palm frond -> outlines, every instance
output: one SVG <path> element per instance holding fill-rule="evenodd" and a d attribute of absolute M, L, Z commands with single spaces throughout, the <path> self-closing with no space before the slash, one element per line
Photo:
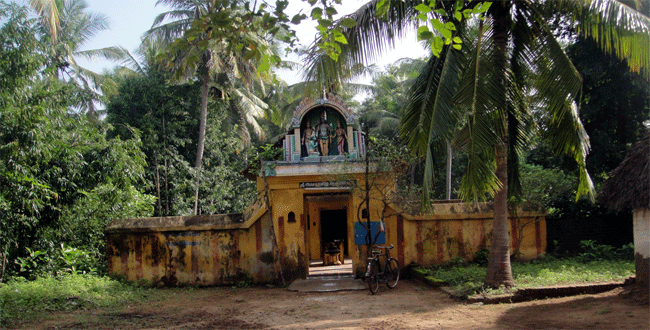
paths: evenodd
<path fill-rule="evenodd" d="M 268 107 L 268 105 L 252 93 L 237 88 L 234 92 L 238 97 L 237 106 L 241 112 L 241 117 L 247 125 L 253 128 L 253 132 L 261 139 L 265 139 L 265 134 L 262 128 L 258 122 L 258 118 L 260 118 L 264 115 L 265 111 Z"/>
<path fill-rule="evenodd" d="M 110 47 L 104 47 L 106 48 L 88 50 L 80 51 L 75 52 L 74 55 L 80 57 L 87 59 L 94 59 L 99 58 L 111 60 L 115 61 L 119 61 L 124 60 L 125 56 L 126 56 L 125 51 L 128 53 L 123 47 L 117 46 L 112 46 Z"/>
<path fill-rule="evenodd" d="M 645 78 L 650 80 L 650 18 L 642 14 L 638 11 L 619 1 L 611 0 L 592 0 L 587 2 L 589 6 L 585 10 L 579 11 L 580 32 L 586 36 L 594 38 L 606 52 L 612 53 L 622 59 L 626 59 L 631 69 L 636 72 L 643 72 Z M 650 5 L 646 1 L 645 6 Z"/>
<path fill-rule="evenodd" d="M 183 34 L 191 25 L 192 19 L 190 18 L 186 18 L 184 19 L 180 19 L 164 24 L 153 27 L 149 30 L 145 32 L 145 38 L 153 38 L 161 40 L 166 43 L 170 43 Z"/>
<path fill-rule="evenodd" d="M 533 58 L 533 64 L 537 77 L 533 82 L 536 93 L 536 97 L 541 103 L 549 117 L 544 126 L 546 130 L 543 135 L 555 153 L 570 155 L 577 162 L 580 172 L 580 181 L 578 189 L 578 196 L 586 195 L 593 199 L 594 193 L 593 184 L 587 172 L 585 159 L 589 149 L 589 139 L 578 115 L 578 108 L 576 102 L 580 97 L 582 82 L 580 75 L 548 27 L 539 24 L 535 48 L 535 58 Z M 542 22 L 538 18 L 535 22 Z"/>
<path fill-rule="evenodd" d="M 623 60 L 627 60 L 628 65 L 633 71 L 642 73 L 645 79 L 650 79 L 650 17 L 649 5 L 647 1 L 597 0 L 584 0 L 578 1 L 566 0 L 544 2 L 550 11 L 569 13 L 570 18 L 577 24 L 578 32 L 585 37 L 590 37 L 597 41 L 603 50 Z M 641 13 L 644 9 L 646 14 Z"/>
<path fill-rule="evenodd" d="M 60 27 L 60 16 L 58 8 L 55 0 L 30 0 L 30 5 L 36 12 L 42 21 L 43 25 L 47 27 L 48 34 L 52 37 L 53 41 L 56 42 Z"/>
<path fill-rule="evenodd" d="M 405 138 L 408 146 L 417 153 L 425 158 L 423 190 L 423 205 L 428 205 L 434 174 L 433 168 L 434 160 L 434 154 L 441 150 L 451 138 L 454 131 L 457 127 L 460 119 L 458 111 L 453 102 L 453 98 L 460 81 L 460 76 L 464 63 L 465 53 L 446 45 L 438 58 L 432 56 L 409 90 L 406 103 L 403 108 L 400 126 L 400 135 Z"/>
<path fill-rule="evenodd" d="M 326 86 L 333 84 L 341 84 L 353 78 L 351 71 L 355 64 L 370 64 L 377 60 L 382 53 L 395 46 L 395 40 L 405 36 L 408 31 L 415 29 L 418 23 L 412 19 L 418 12 L 414 9 L 417 1 L 410 0 L 404 1 L 390 0 L 390 8 L 385 19 L 377 19 L 377 3 L 381 0 L 373 0 L 364 5 L 355 12 L 345 17 L 356 21 L 356 26 L 349 28 L 339 27 L 347 39 L 347 44 L 341 45 L 341 53 L 339 58 L 335 61 L 318 49 L 315 41 L 306 55 L 304 79 L 310 81 L 315 81 L 319 84 Z"/>
<path fill-rule="evenodd" d="M 121 63 L 123 68 L 127 68 L 141 75 L 145 75 L 145 70 L 140 63 L 128 50 L 123 47 L 119 46 L 119 50 L 121 53 L 120 60 L 121 58 Z"/>

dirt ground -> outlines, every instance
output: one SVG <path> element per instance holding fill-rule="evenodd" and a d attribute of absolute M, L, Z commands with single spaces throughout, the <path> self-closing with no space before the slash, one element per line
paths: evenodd
<path fill-rule="evenodd" d="M 377 295 L 370 295 L 369 290 L 326 293 L 302 293 L 290 292 L 282 288 L 217 288 L 170 290 L 169 299 L 133 306 L 125 306 L 116 310 L 83 310 L 70 313 L 54 313 L 44 321 L 23 324 L 24 328 L 49 329 L 73 329 L 80 328 L 103 329 L 588 329 L 650 329 L 650 311 L 648 306 L 628 297 L 622 288 L 599 294 L 568 297 L 513 304 L 485 305 L 479 304 L 466 304 L 455 301 L 439 290 L 406 280 L 400 282 L 396 289 L 390 290 L 384 286 Z"/>

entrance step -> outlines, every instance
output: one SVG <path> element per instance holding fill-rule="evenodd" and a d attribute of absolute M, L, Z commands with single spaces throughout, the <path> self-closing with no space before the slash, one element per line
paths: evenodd
<path fill-rule="evenodd" d="M 342 275 L 332 275 L 310 276 L 307 279 L 294 281 L 288 288 L 289 291 L 302 292 L 307 293 L 330 292 L 343 291 L 366 290 L 367 288 L 364 282 L 360 279 L 355 279 L 354 274 L 344 274 Z"/>
<path fill-rule="evenodd" d="M 288 288 L 289 291 L 302 292 L 329 292 L 344 291 L 363 290 L 368 289 L 362 279 L 356 279 L 352 271 L 352 260 L 347 258 L 342 265 L 334 265 L 324 266 L 322 260 L 311 260 L 309 270 L 309 276 L 305 279 L 294 281 Z"/>
<path fill-rule="evenodd" d="M 348 258 L 345 259 L 343 264 L 339 265 L 334 265 L 324 266 L 322 260 L 314 260 L 310 261 L 309 272 L 309 276 L 320 276 L 343 275 L 350 275 L 353 273 L 352 266 L 352 260 Z"/>

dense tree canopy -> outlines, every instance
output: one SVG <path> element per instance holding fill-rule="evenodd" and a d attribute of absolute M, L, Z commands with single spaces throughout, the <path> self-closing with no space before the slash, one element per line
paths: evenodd
<path fill-rule="evenodd" d="M 196 128 L 198 124 L 198 114 L 195 110 L 200 100 L 200 86 L 196 84 L 167 84 L 167 75 L 157 64 L 146 68 L 142 75 L 130 75 L 120 79 L 118 91 L 107 103 L 107 121 L 116 127 L 113 133 L 125 138 L 133 138 L 135 132 L 139 132 L 143 140 L 142 151 L 146 154 L 147 164 L 146 173 L 148 193 L 157 196 L 156 215 L 185 215 L 192 214 L 195 176 L 201 176 L 201 213 L 230 213 L 242 211 L 252 197 L 252 184 L 237 172 L 244 168 L 246 151 L 227 117 L 227 112 L 222 103 L 213 101 L 214 95 L 209 98 L 209 110 L 206 137 L 206 158 L 204 166 L 198 172 L 191 166 L 195 153 L 197 143 Z"/>
<path fill-rule="evenodd" d="M 58 243 L 73 243 L 92 252 L 95 258 L 103 258 L 103 228 L 115 218 L 151 215 L 153 199 L 136 188 L 142 184 L 145 161 L 138 136 L 130 140 L 106 137 L 112 126 L 97 125 L 86 118 L 71 114 L 67 109 L 77 101 L 75 87 L 55 79 L 46 73 L 57 68 L 48 65 L 47 43 L 40 40 L 43 36 L 25 8 L 0 3 L 4 23 L 0 31 L 0 76 L 2 80 L 0 96 L 0 155 L 3 160 L 0 164 L 0 250 L 1 277 L 5 270 L 30 272 L 13 261 L 33 250 L 56 251 Z"/>

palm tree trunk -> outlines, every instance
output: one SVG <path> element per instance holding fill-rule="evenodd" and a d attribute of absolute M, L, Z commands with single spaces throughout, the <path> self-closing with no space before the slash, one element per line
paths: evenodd
<path fill-rule="evenodd" d="M 158 214 L 159 216 L 162 215 L 162 209 L 161 194 L 160 183 L 159 166 L 158 162 L 157 153 L 154 153 L 155 169 L 156 167 L 155 176 L 155 181 L 157 198 Z"/>
<path fill-rule="evenodd" d="M 492 236 L 487 272 L 485 282 L 486 285 L 493 288 L 497 288 L 502 285 L 509 287 L 514 286 L 510 262 L 510 242 L 508 230 L 507 190 L 507 155 L 508 151 L 507 144 L 500 144 L 497 148 L 497 155 L 496 174 L 502 186 L 495 196 L 494 201 L 494 214 Z"/>
<path fill-rule="evenodd" d="M 453 159 L 451 143 L 447 141 L 447 154 L 446 175 L 446 199 L 449 200 L 451 199 L 451 192 L 452 170 L 452 163 Z"/>
<path fill-rule="evenodd" d="M 507 89 L 506 76 L 507 52 L 509 11 L 512 5 L 511 1 L 501 3 L 494 3 L 490 9 L 494 18 L 494 38 L 497 49 L 495 56 L 495 65 L 501 75 L 500 83 L 502 92 L 503 120 L 500 130 L 501 140 L 496 147 L 496 165 L 495 174 L 499 181 L 501 186 L 494 198 L 494 214 L 492 238 L 485 282 L 488 287 L 497 288 L 502 285 L 511 288 L 514 284 L 510 262 L 510 242 L 508 230 L 508 209 L 507 205 L 508 195 L 508 178 L 507 174 L 508 158 L 508 115 L 506 107 L 506 93 Z"/>
<path fill-rule="evenodd" d="M 202 80 L 201 93 L 200 118 L 199 129 L 199 134 L 197 144 L 197 152 L 195 164 L 195 167 L 197 171 L 194 210 L 194 214 L 198 215 L 199 188 L 200 182 L 200 176 L 199 171 L 201 167 L 203 155 L 206 131 L 207 113 L 207 103 L 209 87 L 209 73 L 206 67 L 201 74 L 201 82 Z"/>
<path fill-rule="evenodd" d="M 164 168 L 165 200 L 165 216 L 169 215 L 169 195 L 168 174 L 168 163 L 167 159 L 168 151 L 168 146 L 166 137 L 166 133 L 165 116 L 163 112 L 162 120 L 164 148 L 165 153 L 163 158 L 164 164 Z"/>
<path fill-rule="evenodd" d="M 169 209 L 170 199 L 169 194 L 168 175 L 168 162 L 166 158 L 164 160 L 164 165 L 165 173 L 164 171 L 165 177 L 165 214 L 163 215 L 167 216 L 170 215 Z"/>

